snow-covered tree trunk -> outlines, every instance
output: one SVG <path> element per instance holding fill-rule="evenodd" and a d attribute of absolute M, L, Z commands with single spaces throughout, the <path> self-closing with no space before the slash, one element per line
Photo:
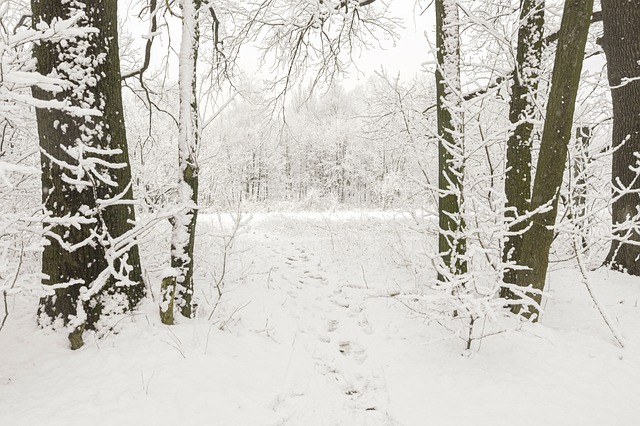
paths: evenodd
<path fill-rule="evenodd" d="M 531 210 L 537 212 L 532 216 L 531 225 L 523 236 L 521 255 L 518 263 L 529 269 L 516 271 L 516 282 L 519 286 L 530 287 L 538 291 L 529 293 L 535 304 L 531 303 L 529 314 L 537 316 L 542 297 L 539 292 L 544 289 L 550 249 L 554 236 L 554 227 L 557 215 L 558 204 L 568 150 L 568 144 L 571 140 L 573 119 L 585 48 L 593 5 L 593 0 L 567 0 L 565 3 L 554 66 L 540 150 L 532 193 Z M 518 311 L 519 305 L 513 309 Z"/>
<path fill-rule="evenodd" d="M 464 166 L 463 123 L 460 94 L 461 90 L 460 73 L 458 6 L 456 0 L 436 0 L 436 38 L 437 60 L 436 76 L 437 94 L 437 113 L 439 144 L 439 251 L 445 269 L 438 272 L 438 281 L 449 281 L 453 276 L 467 272 L 466 249 L 466 240 L 464 236 L 464 221 L 461 215 Z"/>
<path fill-rule="evenodd" d="M 613 269 L 625 271 L 630 274 L 640 276 L 640 28 L 640 0 L 604 0 L 602 4 L 602 9 L 604 32 L 601 43 L 607 59 L 608 76 L 613 106 L 612 176 L 613 198 L 612 210 L 614 234 L 616 238 L 613 242 L 606 261 Z"/>
<path fill-rule="evenodd" d="M 538 87 L 543 47 L 544 15 L 545 0 L 525 0 L 521 2 L 520 19 L 520 27 L 518 33 L 516 66 L 513 78 L 512 91 L 510 102 L 509 118 L 514 128 L 507 142 L 505 184 L 506 208 L 505 217 L 508 223 L 526 214 L 529 209 L 531 193 L 532 140 L 533 122 L 535 111 L 535 98 Z M 518 259 L 523 230 L 527 227 L 529 221 L 521 221 L 509 228 L 511 234 L 507 236 L 503 250 L 503 260 L 507 262 Z M 504 280 L 508 283 L 514 283 L 515 275 L 514 270 L 506 269 Z M 503 296 L 509 296 L 509 292 L 503 289 Z"/>
<path fill-rule="evenodd" d="M 171 246 L 171 274 L 163 279 L 162 288 L 162 299 L 160 311 L 163 322 L 167 324 L 173 324 L 173 303 L 184 317 L 192 317 L 193 275 L 194 264 L 193 259 L 197 218 L 198 188 L 198 168 L 196 156 L 199 139 L 199 121 L 196 86 L 196 69 L 199 41 L 199 32 L 198 17 L 202 0 L 182 0 L 180 3 L 182 15 L 182 34 L 179 58 L 179 88 L 180 98 L 178 147 L 179 161 L 178 202 L 183 209 L 173 218 Z"/>
<path fill-rule="evenodd" d="M 34 48 L 38 73 L 62 79 L 65 90 L 55 93 L 36 86 L 33 90 L 34 97 L 47 102 L 55 99 L 65 104 L 65 109 L 51 109 L 45 104 L 36 110 L 41 152 L 42 174 L 42 201 L 48 218 L 45 223 L 47 243 L 42 256 L 42 271 L 46 276 L 42 283 L 52 288 L 51 295 L 41 299 L 41 318 L 61 319 L 77 330 L 72 347 L 81 345 L 81 329 L 94 327 L 101 315 L 107 312 L 133 308 L 144 295 L 138 249 L 136 242 L 125 235 L 133 226 L 135 214 L 132 202 L 131 175 L 122 105 L 117 24 L 117 0 L 52 1 L 31 0 L 34 29 L 55 28 L 61 20 L 79 15 L 77 25 L 86 30 L 73 39 L 37 43 Z"/>

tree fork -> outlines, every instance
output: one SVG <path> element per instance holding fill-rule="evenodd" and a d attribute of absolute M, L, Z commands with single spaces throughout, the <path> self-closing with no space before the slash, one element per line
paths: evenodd
<path fill-rule="evenodd" d="M 586 42 L 593 5 L 593 0 L 567 0 L 565 3 L 552 77 L 551 86 L 539 156 L 532 194 L 531 211 L 539 211 L 532 216 L 531 225 L 524 235 L 518 264 L 528 268 L 516 272 L 516 284 L 523 287 L 529 286 L 538 291 L 544 291 L 550 249 L 553 239 L 560 189 L 565 168 L 569 141 L 571 140 L 572 125 Z M 537 321 L 542 297 L 538 292 L 528 292 L 522 289 L 536 303 L 530 305 L 526 315 Z M 515 305 L 513 309 L 516 313 L 520 311 L 520 305 Z"/>

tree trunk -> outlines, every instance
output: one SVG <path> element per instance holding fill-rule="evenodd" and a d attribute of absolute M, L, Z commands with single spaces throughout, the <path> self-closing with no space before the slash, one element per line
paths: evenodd
<path fill-rule="evenodd" d="M 524 235 L 518 264 L 530 268 L 526 270 L 519 270 L 516 275 L 516 283 L 521 286 L 530 286 L 539 291 L 544 290 L 550 248 L 553 238 L 559 195 L 566 163 L 568 144 L 571 139 L 573 117 L 583 61 L 584 52 L 594 0 L 567 0 L 565 3 L 554 66 L 540 150 L 532 193 L 531 210 L 541 209 L 532 218 L 530 227 Z M 535 303 L 530 305 L 529 315 L 535 315 L 533 320 L 537 320 L 538 310 L 542 297 L 536 293 L 528 293 Z"/>
<path fill-rule="evenodd" d="M 439 252 L 444 264 L 445 270 L 438 273 L 438 281 L 448 281 L 453 277 L 467 272 L 466 251 L 466 240 L 463 233 L 465 225 L 461 215 L 464 166 L 463 135 L 463 119 L 460 110 L 460 86 L 458 8 L 456 0 L 436 0 L 436 44 L 438 65 L 436 71 L 437 99 L 437 121 L 439 140 Z"/>
<path fill-rule="evenodd" d="M 199 172 L 196 157 L 199 140 L 196 74 L 199 40 L 198 14 L 201 6 L 201 0 L 184 0 L 180 1 L 182 12 L 182 35 L 179 59 L 179 81 L 180 99 L 179 138 L 178 142 L 179 162 L 178 202 L 184 209 L 174 217 L 171 244 L 171 265 L 174 277 L 164 277 L 162 289 L 162 304 L 160 308 L 161 319 L 166 324 L 173 324 L 173 316 L 171 300 L 175 298 L 175 305 L 185 317 L 190 318 L 192 314 L 193 279 L 195 238 L 197 215 Z"/>
<path fill-rule="evenodd" d="M 134 241 L 118 239 L 134 227 L 135 213 L 132 204 L 131 174 L 122 106 L 117 21 L 117 0 L 86 0 L 78 6 L 71 2 L 32 0 L 33 26 L 84 13 L 84 17 L 78 21 L 78 26 L 98 28 L 99 33 L 63 42 L 43 42 L 34 46 L 38 72 L 44 75 L 55 74 L 70 84 L 68 89 L 56 95 L 38 88 L 33 89 L 34 97 L 45 100 L 57 99 L 81 110 L 73 114 L 68 110 L 36 109 L 41 151 L 42 177 L 42 199 L 45 211 L 56 221 L 46 236 L 48 242 L 42 255 L 43 285 L 56 286 L 54 295 L 44 297 L 40 303 L 40 313 L 53 319 L 60 318 L 67 324 L 74 315 L 78 329 L 93 328 L 105 306 L 107 295 L 119 294 L 113 298 L 120 301 L 125 298 L 125 309 L 132 309 L 144 295 L 138 248 Z M 91 288 L 81 297 L 81 287 Z M 102 115 L 92 115 L 91 109 Z"/>
<path fill-rule="evenodd" d="M 538 87 L 543 47 L 544 15 L 545 0 L 523 0 L 520 12 L 520 26 L 518 34 L 517 55 L 510 103 L 509 120 L 515 127 L 507 142 L 505 188 L 507 210 L 505 216 L 507 224 L 526 214 L 530 206 L 531 189 L 532 143 L 533 120 L 535 113 L 535 97 Z M 509 234 L 506 239 L 503 250 L 503 261 L 508 262 L 518 258 L 522 239 L 522 233 L 528 224 L 528 220 L 509 226 Z M 515 271 L 508 268 L 505 272 L 504 281 L 513 284 L 515 280 Z M 510 298 L 514 296 L 504 288 L 501 296 Z"/>
<path fill-rule="evenodd" d="M 612 215 L 614 234 L 616 238 L 612 243 L 606 262 L 611 268 L 640 276 L 640 234 L 638 230 L 640 223 L 640 36 L 640 0 L 607 0 L 602 2 L 602 9 L 604 33 L 601 43 L 607 58 L 608 76 L 613 104 L 612 177 L 613 198 Z"/>

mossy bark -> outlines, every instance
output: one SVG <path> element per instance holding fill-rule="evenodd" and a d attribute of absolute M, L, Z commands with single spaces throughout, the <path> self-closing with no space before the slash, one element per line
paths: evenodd
<path fill-rule="evenodd" d="M 530 209 L 532 152 L 533 141 L 532 134 L 534 128 L 533 119 L 535 115 L 535 98 L 538 87 L 543 49 L 544 13 L 545 0 L 523 0 L 521 4 L 516 61 L 510 103 L 509 118 L 514 128 L 507 142 L 505 184 L 506 208 L 505 217 L 507 224 L 525 215 Z M 507 262 L 518 258 L 524 229 L 528 226 L 528 221 L 524 221 L 508 226 L 509 234 L 506 238 L 503 249 L 503 261 Z M 515 271 L 509 268 L 505 272 L 504 281 L 513 284 L 515 280 Z M 513 297 L 510 291 L 504 288 L 500 295 L 509 298 Z"/>
<path fill-rule="evenodd" d="M 73 83 L 73 88 L 56 95 L 37 88 L 32 91 L 36 98 L 46 100 L 56 99 L 63 100 L 76 107 L 97 109 L 102 113 L 101 117 L 77 116 L 61 110 L 38 108 L 36 112 L 41 152 L 42 178 L 42 201 L 45 209 L 52 218 L 81 217 L 89 220 L 77 226 L 53 225 L 46 237 L 48 242 L 42 255 L 42 272 L 48 277 L 43 280 L 44 285 L 72 284 L 55 289 L 55 294 L 42 298 L 39 311 L 53 319 L 62 318 L 66 324 L 76 313 L 81 287 L 91 286 L 108 265 L 105 256 L 113 238 L 120 237 L 132 228 L 135 217 L 134 207 L 126 200 L 132 200 L 131 175 L 122 105 L 119 52 L 117 30 L 117 0 L 84 0 L 86 18 L 79 21 L 79 25 L 97 28 L 99 33 L 88 36 L 87 49 L 79 48 L 85 41 L 45 42 L 33 46 L 39 72 L 44 75 L 56 72 L 57 76 Z M 144 295 L 138 247 L 134 245 L 115 261 L 114 268 L 125 274 L 132 285 L 116 286 L 113 277 L 109 278 L 103 290 L 93 299 L 84 303 L 87 328 L 92 328 L 100 316 L 103 306 L 100 300 L 108 294 L 118 293 L 126 297 L 127 308 L 132 309 Z M 59 1 L 32 0 L 33 24 L 67 18 L 78 11 L 68 2 Z M 84 167 L 84 176 L 74 176 L 69 167 L 81 169 L 78 159 L 69 153 L 80 149 L 85 151 L 82 158 L 96 161 L 93 173 Z M 107 205 L 109 199 L 121 194 L 125 204 Z M 91 186 L 79 185 L 71 181 L 72 176 L 90 181 Z M 77 80 L 72 73 L 79 66 L 85 74 L 83 79 Z M 73 56 L 79 51 L 90 62 L 79 65 L 83 58 Z M 102 166 L 100 161 L 120 165 L 116 167 Z M 108 184 L 99 178 L 98 174 L 113 182 Z M 108 150 L 120 150 L 116 154 Z"/>
<path fill-rule="evenodd" d="M 161 303 L 159 311 L 161 322 L 166 325 L 174 325 L 174 301 L 176 285 L 175 278 L 176 277 L 171 276 L 162 278 L 160 293 L 161 297 Z"/>
<path fill-rule="evenodd" d="M 531 205 L 531 211 L 541 209 L 532 218 L 530 228 L 525 232 L 518 264 L 530 268 L 516 272 L 516 283 L 521 286 L 531 286 L 537 290 L 544 290 L 549 258 L 550 248 L 553 240 L 560 188 L 564 174 L 569 141 L 571 140 L 573 119 L 586 42 L 594 0 L 567 0 L 565 3 L 554 66 L 540 150 L 533 187 Z M 540 306 L 542 298 L 541 294 L 529 292 L 529 296 Z M 538 307 L 531 305 L 527 315 L 534 315 L 537 321 Z M 517 305 L 514 310 L 519 311 Z"/>

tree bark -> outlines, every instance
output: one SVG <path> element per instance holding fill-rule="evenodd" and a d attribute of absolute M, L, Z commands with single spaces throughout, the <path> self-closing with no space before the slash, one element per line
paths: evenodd
<path fill-rule="evenodd" d="M 436 37 L 437 59 L 436 79 L 437 101 L 437 121 L 439 141 L 439 252 L 444 264 L 445 271 L 438 271 L 438 281 L 449 281 L 453 276 L 467 273 L 466 248 L 466 240 L 464 236 L 464 221 L 461 214 L 464 169 L 463 120 L 460 110 L 460 86 L 458 8 L 455 0 L 436 0 Z"/>
<path fill-rule="evenodd" d="M 160 310 L 162 321 L 166 324 L 173 324 L 173 301 L 183 316 L 190 318 L 192 314 L 193 280 L 195 237 L 198 211 L 197 207 L 198 199 L 199 171 L 196 158 L 199 141 L 199 132 L 196 76 L 198 51 L 200 35 L 198 21 L 198 15 L 202 5 L 202 0 L 182 0 L 180 3 L 182 11 L 182 35 L 179 59 L 179 80 L 180 104 L 178 153 L 179 161 L 178 201 L 184 209 L 174 217 L 171 244 L 171 266 L 174 276 L 163 279 L 162 292 L 162 303 Z"/>
<path fill-rule="evenodd" d="M 550 249 L 554 233 L 553 227 L 557 216 L 558 199 L 566 162 L 568 147 L 572 132 L 572 125 L 586 42 L 593 5 L 593 0 L 567 0 L 565 3 L 555 60 L 540 150 L 532 194 L 531 211 L 540 210 L 532 216 L 531 225 L 524 235 L 518 264 L 530 268 L 526 270 L 519 270 L 516 275 L 516 283 L 521 286 L 532 286 L 534 290 L 544 291 Z M 537 320 L 542 296 L 538 293 L 527 293 L 536 303 L 529 306 L 529 315 L 535 315 L 533 320 Z M 519 312 L 519 305 L 513 309 Z"/>
<path fill-rule="evenodd" d="M 66 42 L 44 42 L 34 46 L 38 72 L 44 75 L 54 74 L 69 83 L 69 89 L 55 95 L 38 88 L 33 89 L 34 97 L 45 100 L 55 99 L 66 102 L 72 107 L 83 108 L 83 112 L 72 114 L 67 111 L 38 108 L 36 112 L 41 152 L 42 178 L 42 200 L 45 210 L 57 224 L 51 224 L 42 258 L 43 285 L 56 287 L 53 295 L 44 297 L 40 303 L 40 313 L 53 319 L 60 318 L 67 324 L 72 316 L 80 318 L 86 312 L 86 324 L 78 324 L 78 328 L 93 328 L 105 306 L 107 294 L 122 302 L 125 297 L 124 309 L 132 309 L 144 295 L 138 248 L 135 242 L 116 246 L 115 240 L 132 229 L 135 217 L 132 201 L 131 175 L 122 105 L 117 27 L 117 0 L 73 2 L 32 0 L 33 26 L 43 22 L 49 24 L 57 18 L 67 18 L 79 13 L 86 14 L 77 25 L 96 28 L 100 32 Z M 88 108 L 99 111 L 102 116 L 90 115 Z M 91 289 L 81 298 L 82 287 Z"/>
<path fill-rule="evenodd" d="M 612 168 L 612 217 L 615 240 L 613 241 L 605 263 L 613 269 L 623 271 L 633 275 L 640 276 L 640 197 L 640 63 L 640 0 L 607 0 L 602 2 L 602 10 L 604 33 L 601 43 L 607 59 L 608 79 L 610 84 L 613 109 Z"/>
<path fill-rule="evenodd" d="M 516 64 L 513 81 L 509 115 L 510 122 L 515 127 L 507 142 L 505 186 L 506 206 L 505 219 L 508 224 L 526 214 L 530 207 L 531 187 L 532 145 L 533 118 L 535 114 L 535 98 L 538 88 L 543 48 L 544 14 L 545 0 L 524 0 L 521 5 Z M 503 261 L 508 262 L 519 257 L 522 235 L 528 224 L 527 220 L 509 226 L 503 250 Z M 513 284 L 515 280 L 515 271 L 509 268 L 505 272 L 504 281 Z M 514 297 L 506 288 L 500 294 L 509 298 Z"/>

